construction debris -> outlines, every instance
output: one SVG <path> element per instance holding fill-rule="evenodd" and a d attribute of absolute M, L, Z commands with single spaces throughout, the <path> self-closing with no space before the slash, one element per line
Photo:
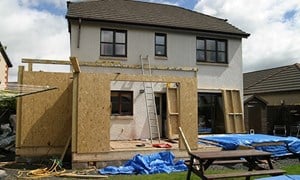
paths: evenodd
<path fill-rule="evenodd" d="M 61 161 L 54 159 L 53 162 L 52 166 L 49 168 L 39 168 L 34 170 L 20 171 L 18 172 L 18 176 L 16 176 L 20 179 L 26 179 L 41 178 L 55 176 L 57 176 L 65 172 L 66 170 L 62 168 L 62 164 Z"/>

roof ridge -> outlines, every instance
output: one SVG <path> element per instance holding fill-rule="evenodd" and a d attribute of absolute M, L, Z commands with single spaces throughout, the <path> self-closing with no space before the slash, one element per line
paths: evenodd
<path fill-rule="evenodd" d="M 273 73 L 272 73 L 264 78 L 263 78 L 256 82 L 252 84 L 245 88 L 243 89 L 247 89 L 256 85 L 262 82 L 263 81 L 264 81 L 275 75 L 284 71 L 292 66 L 293 65 L 287 65 L 289 66 L 277 67 L 276 69 L 282 68 L 282 69 L 277 71 Z M 271 69 L 267 69 L 265 70 L 269 70 Z"/>

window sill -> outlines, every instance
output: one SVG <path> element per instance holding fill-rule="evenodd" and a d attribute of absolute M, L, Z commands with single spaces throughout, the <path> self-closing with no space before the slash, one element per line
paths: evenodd
<path fill-rule="evenodd" d="M 133 120 L 133 116 L 131 115 L 126 116 L 116 115 L 111 115 L 111 120 Z"/>
<path fill-rule="evenodd" d="M 196 62 L 197 65 L 204 65 L 208 66 L 206 65 L 211 66 L 216 66 L 226 67 L 230 66 L 226 63 L 217 63 L 203 62 Z"/>
<path fill-rule="evenodd" d="M 155 56 L 154 59 L 157 60 L 168 60 L 168 57 L 166 56 Z"/>
<path fill-rule="evenodd" d="M 116 57 L 104 56 L 100 56 L 98 61 L 105 61 L 110 60 L 123 61 L 127 61 L 127 57 Z"/>

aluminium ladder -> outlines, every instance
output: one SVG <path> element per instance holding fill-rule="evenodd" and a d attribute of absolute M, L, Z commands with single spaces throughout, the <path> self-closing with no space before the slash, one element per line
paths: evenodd
<path fill-rule="evenodd" d="M 143 83 L 145 99 L 147 113 L 147 117 L 149 126 L 150 135 L 151 143 L 153 143 L 153 138 L 158 138 L 160 144 L 160 133 L 156 107 L 154 90 L 153 89 L 153 83 L 151 82 L 147 82 L 143 81 Z M 150 61 L 147 54 L 146 58 L 145 56 L 144 58 L 141 54 L 140 57 L 142 73 L 144 75 L 152 76 Z"/>

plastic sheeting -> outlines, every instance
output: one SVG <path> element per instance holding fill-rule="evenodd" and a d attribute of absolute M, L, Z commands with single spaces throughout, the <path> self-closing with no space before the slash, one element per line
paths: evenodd
<path fill-rule="evenodd" d="M 173 153 L 168 151 L 163 151 L 165 152 L 161 152 L 148 155 L 144 155 L 138 154 L 133 157 L 134 158 L 130 160 L 125 163 L 124 166 L 114 167 L 116 166 L 109 166 L 99 170 L 100 175 L 101 174 L 110 174 L 114 175 L 119 174 L 147 174 L 166 173 L 177 172 L 186 171 L 187 169 L 186 165 L 185 165 L 183 160 L 180 160 L 176 162 L 173 161 L 175 157 Z"/>
<path fill-rule="evenodd" d="M 300 141 L 298 138 L 292 137 L 282 137 L 269 135 L 259 134 L 222 134 L 218 135 L 211 135 L 199 138 L 217 143 L 225 150 L 232 150 L 236 149 L 240 146 L 251 146 L 252 144 L 259 143 L 285 142 L 285 145 L 260 146 L 255 148 L 257 149 L 270 152 L 275 156 L 284 156 L 292 153 L 295 154 L 300 154 Z"/>
<path fill-rule="evenodd" d="M 283 175 L 279 176 L 270 177 L 255 179 L 258 180 L 300 180 L 300 175 Z"/>

